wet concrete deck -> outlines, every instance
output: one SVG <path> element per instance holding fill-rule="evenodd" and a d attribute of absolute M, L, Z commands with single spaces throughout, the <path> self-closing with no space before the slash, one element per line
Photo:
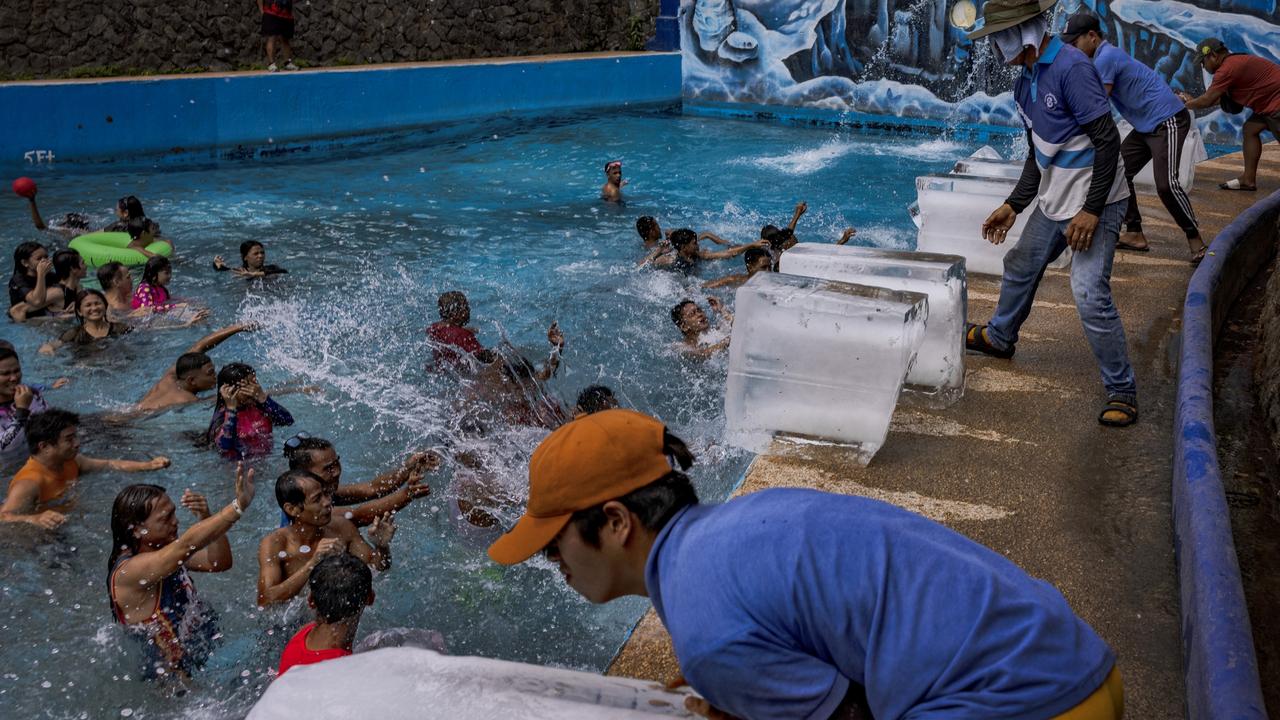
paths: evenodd
<path fill-rule="evenodd" d="M 1184 716 L 1179 607 L 1170 504 L 1172 433 L 1179 317 L 1191 269 L 1186 240 L 1153 194 L 1140 197 L 1151 253 L 1117 252 L 1112 284 L 1139 382 L 1141 422 L 1127 429 L 1107 429 L 1095 421 L 1104 397 L 1096 364 L 1084 338 L 1065 271 L 1048 271 L 1012 361 L 969 355 L 964 399 L 946 411 L 899 407 L 886 445 L 866 468 L 838 450 L 815 451 L 805 458 L 760 456 L 751 468 L 739 494 L 770 487 L 801 486 L 883 499 L 925 514 L 1001 552 L 1032 574 L 1056 584 L 1076 610 L 1117 652 L 1125 684 L 1127 715 L 1137 718 L 1180 718 Z M 1207 240 L 1252 203 L 1280 185 L 1280 147 L 1270 145 L 1262 158 L 1258 193 L 1221 191 L 1216 184 L 1237 175 L 1243 162 L 1238 154 L 1199 164 L 1191 198 Z M 679 673 L 665 630 L 650 610 L 608 670 L 609 674 L 665 681 Z M 969 281 L 969 319 L 983 323 L 991 314 L 999 292 L 999 278 L 973 275 Z"/>

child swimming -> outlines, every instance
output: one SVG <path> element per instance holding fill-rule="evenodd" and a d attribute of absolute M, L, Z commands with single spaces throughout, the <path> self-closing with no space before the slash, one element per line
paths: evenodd
<path fill-rule="evenodd" d="M 167 286 L 172 277 L 172 267 L 170 261 L 163 256 L 153 255 L 147 262 L 144 268 L 142 280 L 135 291 L 131 303 L 132 309 L 148 308 L 155 312 L 163 312 L 176 308 L 177 304 L 169 302 L 170 296 Z"/>
<path fill-rule="evenodd" d="M 273 427 L 293 425 L 294 420 L 289 411 L 270 398 L 258 382 L 254 368 L 242 363 L 229 363 L 218 372 L 214 413 L 206 433 L 207 442 L 216 446 L 221 454 L 228 459 L 265 456 L 273 452 Z"/>

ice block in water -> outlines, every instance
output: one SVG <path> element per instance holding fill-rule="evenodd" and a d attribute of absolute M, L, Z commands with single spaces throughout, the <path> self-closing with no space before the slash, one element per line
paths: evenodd
<path fill-rule="evenodd" d="M 850 446 L 865 465 L 883 443 L 900 390 L 922 341 L 928 312 L 926 295 L 780 273 L 758 273 L 737 291 L 726 394 L 726 440 L 731 444 L 760 454 L 770 450 L 774 438 L 795 443 L 820 443 Z"/>
<path fill-rule="evenodd" d="M 928 297 L 928 314 L 922 343 L 906 381 L 905 389 L 931 406 L 944 407 L 954 403 L 963 395 L 964 377 L 964 331 L 967 309 L 967 286 L 964 258 L 957 256 L 817 243 L 801 243 L 781 254 L 780 268 L 783 273 L 813 277 L 924 294 Z"/>
<path fill-rule="evenodd" d="M 916 182 L 921 221 L 917 241 L 917 251 L 958 255 L 965 258 L 967 272 L 1000 275 L 1003 271 L 1003 257 L 1018 242 L 1033 208 L 1029 207 L 1019 214 L 1004 243 L 995 246 L 982 237 L 981 228 L 989 214 L 1000 206 L 1012 191 L 1015 184 L 1013 180 L 952 175 L 931 175 L 917 178 Z M 1068 267 L 1070 260 L 1069 248 L 1049 265 L 1054 268 Z"/>

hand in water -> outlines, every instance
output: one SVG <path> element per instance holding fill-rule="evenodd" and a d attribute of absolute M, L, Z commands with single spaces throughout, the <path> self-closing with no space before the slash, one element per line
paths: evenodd
<path fill-rule="evenodd" d="M 423 482 L 423 476 L 421 472 L 413 472 L 410 476 L 405 488 L 406 493 L 410 499 L 417 499 L 429 495 L 431 490 L 430 486 Z"/>
<path fill-rule="evenodd" d="M 210 514 L 207 499 L 202 495 L 188 488 L 184 492 L 179 503 L 196 517 L 201 520 L 208 518 Z"/>
<path fill-rule="evenodd" d="M 565 344 L 565 340 L 563 334 L 559 328 L 557 322 L 553 322 L 549 328 L 547 336 L 549 343 L 558 348 L 563 348 Z"/>
<path fill-rule="evenodd" d="M 440 455 L 433 451 L 423 451 L 415 453 L 405 460 L 404 467 L 409 470 L 424 473 L 430 472 L 439 468 L 442 463 L 442 459 Z"/>
<path fill-rule="evenodd" d="M 30 408 L 34 398 L 34 392 L 28 385 L 19 385 L 15 388 L 14 399 L 14 404 L 16 408 L 26 410 Z"/>
<path fill-rule="evenodd" d="M 147 468 L 150 470 L 157 470 L 169 467 L 171 463 L 170 459 L 164 456 L 158 456 L 147 462 Z"/>
<path fill-rule="evenodd" d="M 239 505 L 241 512 L 247 510 L 255 496 L 256 492 L 256 488 L 254 482 L 255 473 L 253 469 L 245 470 L 243 463 L 237 463 L 235 481 L 235 498 Z"/>
<path fill-rule="evenodd" d="M 71 383 L 71 378 L 65 377 L 60 377 L 53 382 L 51 386 L 52 389 L 60 389 L 67 386 Z"/>
<path fill-rule="evenodd" d="M 227 267 L 223 258 L 221 255 L 216 255 L 213 260 L 213 264 L 216 270 L 223 270 Z"/>
<path fill-rule="evenodd" d="M 377 547 L 385 547 L 389 545 L 397 529 L 396 525 L 392 517 L 391 513 L 387 513 L 375 519 L 370 526 L 368 534 L 371 542 Z"/>
<path fill-rule="evenodd" d="M 40 513 L 29 520 L 30 523 L 47 530 L 54 530 L 64 523 L 66 519 L 65 515 L 52 510 L 47 510 Z"/>

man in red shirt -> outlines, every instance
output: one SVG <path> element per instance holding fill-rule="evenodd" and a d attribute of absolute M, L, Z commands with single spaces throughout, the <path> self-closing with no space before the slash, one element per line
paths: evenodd
<path fill-rule="evenodd" d="M 300 69 L 294 64 L 291 42 L 294 35 L 295 21 L 292 11 L 293 0 L 257 0 L 261 14 L 261 35 L 265 38 L 269 72 L 276 72 L 279 68 L 275 60 L 277 44 L 281 46 L 285 57 L 284 70 L 291 71 Z"/>
<path fill-rule="evenodd" d="M 1256 175 L 1262 144 L 1260 136 L 1263 130 L 1268 130 L 1280 142 L 1280 66 L 1261 57 L 1240 53 L 1231 53 L 1219 39 L 1211 38 L 1198 43 L 1195 59 L 1213 76 L 1213 82 L 1204 94 L 1194 98 L 1186 93 L 1179 93 L 1187 108 L 1193 110 L 1209 108 L 1222 102 L 1224 111 L 1239 112 L 1246 106 L 1251 112 L 1243 127 L 1244 172 L 1240 177 L 1220 184 L 1220 188 L 1228 190 L 1256 191 Z"/>
<path fill-rule="evenodd" d="M 434 361 L 438 365 L 443 361 L 455 364 L 459 362 L 461 358 L 456 349 L 471 355 L 483 352 L 484 348 L 478 340 L 474 330 L 466 326 L 471 316 L 468 299 L 461 291 L 448 291 L 438 297 L 438 309 L 441 320 L 428 327 L 427 334 L 432 344 Z"/>
<path fill-rule="evenodd" d="M 346 552 L 325 557 L 312 570 L 309 581 L 310 593 L 308 604 L 316 613 L 316 622 L 306 625 L 287 644 L 281 656 L 278 673 L 282 675 L 294 666 L 311 664 L 352 654 L 352 647 L 359 622 L 365 607 L 371 606 L 375 599 L 370 568 L 363 562 Z"/>

